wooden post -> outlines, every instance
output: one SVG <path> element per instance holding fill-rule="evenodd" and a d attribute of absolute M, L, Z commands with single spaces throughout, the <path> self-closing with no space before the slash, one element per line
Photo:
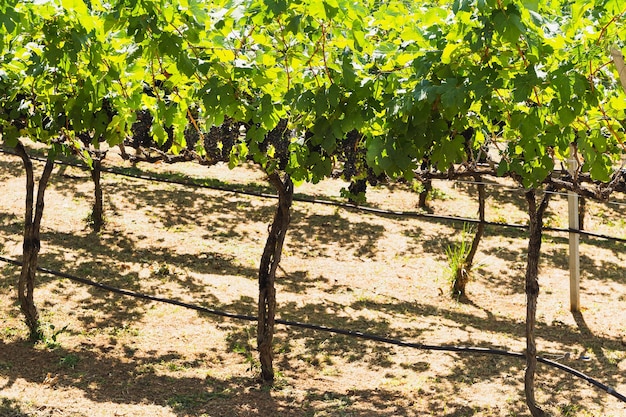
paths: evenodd
<path fill-rule="evenodd" d="M 580 312 L 580 274 L 579 251 L 579 233 L 569 232 L 569 263 L 570 285 L 570 308 L 571 312 Z M 569 229 L 579 230 L 579 197 L 577 193 L 568 192 L 568 207 Z M 570 158 L 568 161 L 568 170 L 574 179 L 578 168 L 578 163 L 574 156 L 575 149 L 570 145 Z"/>

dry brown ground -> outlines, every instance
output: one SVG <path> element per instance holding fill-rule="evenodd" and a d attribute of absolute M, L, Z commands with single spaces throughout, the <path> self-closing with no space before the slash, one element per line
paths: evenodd
<path fill-rule="evenodd" d="M 311 331 L 278 326 L 276 345 L 277 384 L 271 388 L 258 384 L 254 323 L 216 318 L 175 306 L 120 296 L 40 273 L 35 296 L 46 328 L 47 342 L 29 346 L 15 299 L 16 267 L 0 264 L 0 416 L 527 416 L 523 395 L 523 363 L 519 359 L 415 350 Z M 467 302 L 454 301 L 447 294 L 445 247 L 459 241 L 462 224 L 367 214 L 340 208 L 296 202 L 278 279 L 278 312 L 282 318 L 357 330 L 428 344 L 482 346 L 524 351 L 524 272 L 526 241 L 524 231 L 487 227 Z M 255 314 L 257 268 L 275 201 L 215 191 L 139 180 L 104 174 L 107 226 L 101 234 L 91 233 L 85 222 L 90 210 L 92 186 L 87 173 L 73 168 L 56 169 L 46 199 L 40 265 L 116 286 L 242 314 Z M 626 253 L 624 244 L 582 237 L 582 315 L 570 314 L 566 235 L 546 235 L 542 251 L 537 334 L 539 354 L 558 360 L 626 393 L 626 278 L 622 266 Z M 537 387 L 538 401 L 555 416 L 625 416 L 626 405 L 587 383 L 560 371 L 539 365 Z M 0 255 L 19 258 L 24 186 L 23 170 L 17 158 L 0 154 Z M 438 182 L 431 205 L 436 213 L 473 216 L 477 208 L 474 185 Z M 165 173 L 175 169 L 189 176 L 264 188 L 263 176 L 250 168 L 182 166 L 139 166 Z M 520 193 L 504 187 L 488 187 L 488 221 L 526 222 Z M 623 206 L 589 204 L 588 229 L 625 237 Z M 377 207 L 414 211 L 417 195 L 399 187 L 392 192 L 383 187 L 371 191 L 368 202 Z M 335 197 L 343 185 L 339 180 L 298 187 L 296 193 Z M 547 224 L 566 227 L 566 201 L 558 195 L 551 205 Z"/>

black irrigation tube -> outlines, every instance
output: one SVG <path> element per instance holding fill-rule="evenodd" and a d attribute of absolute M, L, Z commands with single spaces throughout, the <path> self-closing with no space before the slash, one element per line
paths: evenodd
<path fill-rule="evenodd" d="M 520 224 L 483 221 L 478 219 L 454 216 L 448 216 L 409 211 L 395 211 L 327 200 L 317 199 L 294 195 L 293 201 L 332 206 L 384 216 L 418 218 L 475 224 L 483 224 L 489 226 L 528 230 L 528 226 Z M 277 199 L 278 195 L 253 191 L 237 189 L 223 186 L 193 183 L 194 182 L 164 178 L 160 178 L 148 175 L 130 173 L 111 168 L 101 168 L 102 172 L 148 181 L 179 185 L 189 187 L 202 188 L 269 199 Z M 571 228 L 543 227 L 545 231 L 564 233 L 576 233 L 580 235 L 614 241 L 626 243 L 626 238 L 622 238 Z M 55 163 L 74 167 L 85 170 L 90 168 L 82 164 L 57 160 Z M 16 154 L 0 148 L 1 153 L 12 155 Z M 33 156 L 31 159 L 42 161 L 47 159 Z"/>
<path fill-rule="evenodd" d="M 382 343 L 421 350 L 504 356 L 525 359 L 525 353 L 506 351 L 508 350 L 465 346 L 435 345 L 409 342 L 353 330 L 342 329 L 308 323 L 279 319 L 275 319 L 275 323 L 287 326 L 342 335 Z M 136 298 L 179 306 L 207 314 L 223 317 L 248 321 L 258 321 L 256 316 L 237 314 L 208 308 L 176 300 L 158 297 L 118 288 L 80 277 L 42 267 L 37 267 L 38 271 L 98 288 L 102 290 Z M 536 361 L 564 371 L 589 383 L 621 401 L 626 403 L 626 397 L 612 388 L 577 370 L 557 362 L 538 356 Z M 22 262 L 0 256 L 0 261 L 21 267 Z"/>

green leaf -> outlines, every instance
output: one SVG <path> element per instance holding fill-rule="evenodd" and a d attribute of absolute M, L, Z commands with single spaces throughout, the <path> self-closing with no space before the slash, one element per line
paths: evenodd
<path fill-rule="evenodd" d="M 596 180 L 604 182 L 609 182 L 611 178 L 610 172 L 611 163 L 610 159 L 605 155 L 601 155 L 591 164 L 590 171 L 591 177 Z"/>
<path fill-rule="evenodd" d="M 336 0 L 326 0 L 322 2 L 324 3 L 323 4 L 326 16 L 329 19 L 333 19 L 337 14 L 339 10 L 339 6 Z"/>
<path fill-rule="evenodd" d="M 288 7 L 288 2 L 285 0 L 264 0 L 264 2 L 267 8 L 276 16 L 286 12 Z"/>
<path fill-rule="evenodd" d="M 459 45 L 460 44 L 452 43 L 448 43 L 444 49 L 441 56 L 441 62 L 445 64 L 450 64 L 452 61 L 452 56 L 454 52 L 458 49 Z"/>
<path fill-rule="evenodd" d="M 562 106 L 558 111 L 558 115 L 562 126 L 563 125 L 568 125 L 572 123 L 576 118 L 576 114 L 575 112 L 571 107 L 567 106 Z"/>
<path fill-rule="evenodd" d="M 180 54 L 177 61 L 177 67 L 181 72 L 188 77 L 193 77 L 196 73 L 196 69 L 193 61 L 185 54 Z"/>
<path fill-rule="evenodd" d="M 162 125 L 158 123 L 152 123 L 150 130 L 151 133 L 155 139 L 157 143 L 157 144 L 162 145 L 167 141 L 167 134 L 164 129 Z"/>

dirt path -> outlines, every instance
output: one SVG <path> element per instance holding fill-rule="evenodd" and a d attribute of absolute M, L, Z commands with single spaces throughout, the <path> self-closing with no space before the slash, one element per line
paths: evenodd
<path fill-rule="evenodd" d="M 13 288 L 18 268 L 2 264 L 0 296 L 0 416 L 528 416 L 523 397 L 523 362 L 516 359 L 415 350 L 279 325 L 276 343 L 277 384 L 271 389 L 258 384 L 254 323 L 215 318 L 179 307 L 115 295 L 40 273 L 36 297 L 46 328 L 47 342 L 28 346 Z M 278 280 L 278 310 L 281 318 L 358 330 L 420 343 L 493 347 L 523 352 L 525 232 L 488 227 L 477 257 L 479 265 L 468 287 L 469 301 L 460 303 L 447 296 L 445 248 L 459 241 L 463 224 L 361 213 L 340 208 L 296 202 Z M 256 313 L 256 273 L 275 200 L 104 175 L 107 226 L 98 236 L 85 227 L 93 192 L 88 173 L 72 168 L 54 171 L 43 222 L 41 265 L 120 287 L 241 314 Z M 626 393 L 626 276 L 622 267 L 626 258 L 624 244 L 582 237 L 582 315 L 571 315 L 568 303 L 567 236 L 549 233 L 543 240 L 538 321 L 539 354 L 560 361 Z M 555 416 L 626 416 L 626 404 L 560 371 L 540 365 L 537 398 Z M 0 255 L 15 258 L 20 256 L 24 182 L 18 158 L 0 154 Z M 436 214 L 476 216 L 475 185 L 437 182 L 431 206 Z M 182 166 L 140 167 L 166 173 L 174 169 L 193 177 L 264 187 L 263 175 L 249 168 Z M 526 222 L 521 194 L 501 186 L 488 186 L 488 221 Z M 618 236 L 625 236 L 623 206 L 590 204 L 587 229 Z M 382 186 L 369 193 L 369 203 L 394 210 L 416 210 L 417 195 L 408 189 L 389 190 Z M 336 180 L 296 188 L 296 194 L 336 197 L 344 184 Z M 550 207 L 549 225 L 565 227 L 566 200 L 558 195 Z"/>

